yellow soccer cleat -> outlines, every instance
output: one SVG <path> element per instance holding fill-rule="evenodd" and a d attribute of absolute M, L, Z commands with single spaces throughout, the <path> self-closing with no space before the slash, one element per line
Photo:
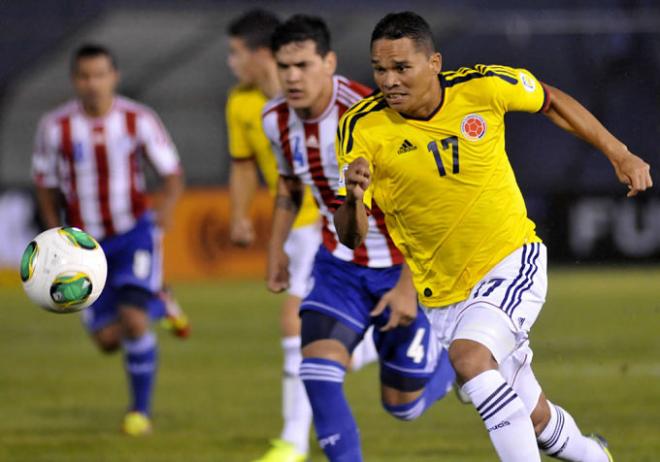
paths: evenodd
<path fill-rule="evenodd" d="M 294 445 L 286 441 L 279 439 L 270 440 L 272 447 L 263 456 L 253 462 L 305 462 L 307 458 L 306 454 L 302 454 L 298 452 Z"/>
<path fill-rule="evenodd" d="M 613 456 L 611 454 L 608 447 L 608 443 L 606 439 L 600 435 L 595 433 L 593 433 L 587 436 L 597 442 L 598 444 L 603 450 L 607 456 L 609 462 L 614 462 Z"/>
<path fill-rule="evenodd" d="M 152 429 L 151 421 L 148 416 L 142 413 L 134 411 L 132 411 L 125 415 L 121 428 L 121 431 L 128 436 L 143 436 L 151 433 Z"/>

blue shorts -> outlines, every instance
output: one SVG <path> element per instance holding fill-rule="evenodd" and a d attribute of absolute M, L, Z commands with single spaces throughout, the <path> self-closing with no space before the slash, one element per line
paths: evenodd
<path fill-rule="evenodd" d="M 401 272 L 401 265 L 396 265 L 384 268 L 369 268 L 336 258 L 322 245 L 316 254 L 310 284 L 312 288 L 301 304 L 300 311 L 310 310 L 320 312 L 340 321 L 348 327 L 362 335 L 373 321 L 370 314 L 382 296 L 396 285 Z"/>
<path fill-rule="evenodd" d="M 381 378 L 386 378 L 385 383 L 400 389 L 404 388 L 413 390 L 421 388 L 425 380 L 433 374 L 440 354 L 439 347 L 429 321 L 424 311 L 419 308 L 417 317 L 411 325 L 398 327 L 388 332 L 379 332 L 378 327 L 384 325 L 389 318 L 389 309 L 376 318 L 369 315 L 383 295 L 394 287 L 398 281 L 401 271 L 400 265 L 384 268 L 368 268 L 338 259 L 322 246 L 316 256 L 312 273 L 312 290 L 301 304 L 301 313 L 312 311 L 320 313 L 336 320 L 353 331 L 361 338 L 369 326 L 374 325 L 374 339 L 379 355 L 381 366 Z M 317 322 L 314 317 L 303 316 L 303 322 Z M 303 326 L 304 333 L 315 330 L 315 326 Z"/>
<path fill-rule="evenodd" d="M 107 257 L 108 269 L 106 285 L 98 300 L 83 312 L 83 322 L 90 331 L 95 332 L 118 320 L 118 304 L 129 304 L 146 309 L 152 318 L 162 317 L 162 305 L 158 303 L 157 293 L 161 290 L 162 282 L 161 232 L 154 223 L 152 212 L 146 212 L 137 222 L 134 228 L 125 233 L 109 237 L 99 242 Z"/>

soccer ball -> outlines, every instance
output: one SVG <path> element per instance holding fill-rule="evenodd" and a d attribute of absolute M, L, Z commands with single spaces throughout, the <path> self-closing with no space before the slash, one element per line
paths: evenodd
<path fill-rule="evenodd" d="M 67 313 L 79 311 L 91 305 L 100 295 L 105 285 L 107 273 L 107 263 L 104 252 L 98 242 L 90 235 L 75 227 L 60 227 L 47 230 L 35 237 L 27 246 L 21 259 L 20 274 L 25 292 L 32 301 L 46 310 L 57 313 Z"/>

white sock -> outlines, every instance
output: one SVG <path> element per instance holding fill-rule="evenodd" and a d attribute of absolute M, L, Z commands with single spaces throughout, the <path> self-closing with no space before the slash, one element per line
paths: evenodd
<path fill-rule="evenodd" d="M 355 348 L 351 357 L 351 370 L 356 371 L 369 364 L 378 360 L 378 353 L 375 346 L 373 338 L 373 327 L 371 327 L 366 331 L 362 340 Z"/>
<path fill-rule="evenodd" d="M 583 436 L 571 415 L 567 413 L 564 409 L 549 402 L 551 417 L 547 425 L 538 437 L 538 444 L 542 451 L 549 456 L 563 460 L 575 462 L 608 462 L 608 457 L 597 442 L 590 438 Z"/>
<path fill-rule="evenodd" d="M 307 454 L 309 450 L 309 436 L 312 419 L 312 412 L 303 383 L 299 377 L 299 370 L 302 359 L 301 350 L 301 341 L 299 336 L 282 338 L 282 345 L 284 356 L 284 374 L 282 386 L 283 409 L 282 409 L 284 425 L 280 438 L 293 444 L 301 454 Z"/>
<path fill-rule="evenodd" d="M 489 370 L 478 375 L 463 385 L 462 389 L 470 398 L 488 429 L 490 439 L 501 461 L 506 462 L 537 462 L 541 461 L 533 426 L 531 420 L 523 402 L 504 379 L 498 370 Z"/>

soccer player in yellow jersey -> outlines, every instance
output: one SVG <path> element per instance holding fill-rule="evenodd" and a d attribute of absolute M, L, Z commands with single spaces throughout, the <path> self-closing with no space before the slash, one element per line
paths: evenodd
<path fill-rule="evenodd" d="M 255 235 L 249 216 L 249 208 L 258 184 L 258 168 L 270 190 L 274 195 L 279 175 L 275 156 L 262 129 L 261 114 L 266 102 L 280 93 L 276 67 L 270 48 L 270 36 L 280 21 L 273 14 L 262 10 L 252 10 L 233 20 L 228 29 L 230 53 L 229 66 L 240 82 L 229 94 L 226 109 L 230 154 L 232 159 L 230 175 L 231 239 L 236 245 L 247 246 L 254 242 Z M 298 373 L 301 360 L 300 347 L 300 325 L 298 311 L 301 299 L 306 293 L 314 257 L 321 240 L 319 213 L 309 189 L 306 189 L 298 216 L 285 246 L 289 261 L 288 297 L 284 301 L 280 319 L 284 357 L 282 390 L 284 427 L 279 439 L 273 440 L 273 446 L 260 461 L 265 462 L 295 462 L 306 458 L 312 416 L 305 390 Z"/>
<path fill-rule="evenodd" d="M 441 72 L 442 56 L 436 51 L 428 24 L 414 12 L 389 14 L 376 25 L 371 37 L 371 58 L 375 81 L 381 92 L 354 105 L 341 120 L 337 148 L 340 168 L 344 175 L 346 199 L 334 216 L 341 241 L 352 248 L 364 239 L 369 205 L 374 199 L 384 213 L 391 236 L 405 256 L 411 278 L 408 288 L 400 286 L 398 298 L 391 297 L 390 309 L 400 312 L 416 312 L 415 292 L 428 311 L 438 338 L 447 347 L 464 393 L 468 395 L 486 425 L 491 441 L 502 461 L 540 462 L 539 448 L 552 457 L 571 461 L 604 462 L 613 460 L 602 437 L 584 437 L 569 413 L 547 400 L 532 371 L 528 334 L 544 303 L 546 291 L 546 249 L 527 216 L 524 201 L 505 151 L 504 116 L 507 111 L 543 112 L 553 123 L 599 148 L 612 164 L 618 179 L 629 187 L 628 197 L 652 187 L 649 165 L 633 154 L 595 119 L 583 106 L 562 91 L 539 82 L 528 70 L 499 66 L 481 66 Z"/>

